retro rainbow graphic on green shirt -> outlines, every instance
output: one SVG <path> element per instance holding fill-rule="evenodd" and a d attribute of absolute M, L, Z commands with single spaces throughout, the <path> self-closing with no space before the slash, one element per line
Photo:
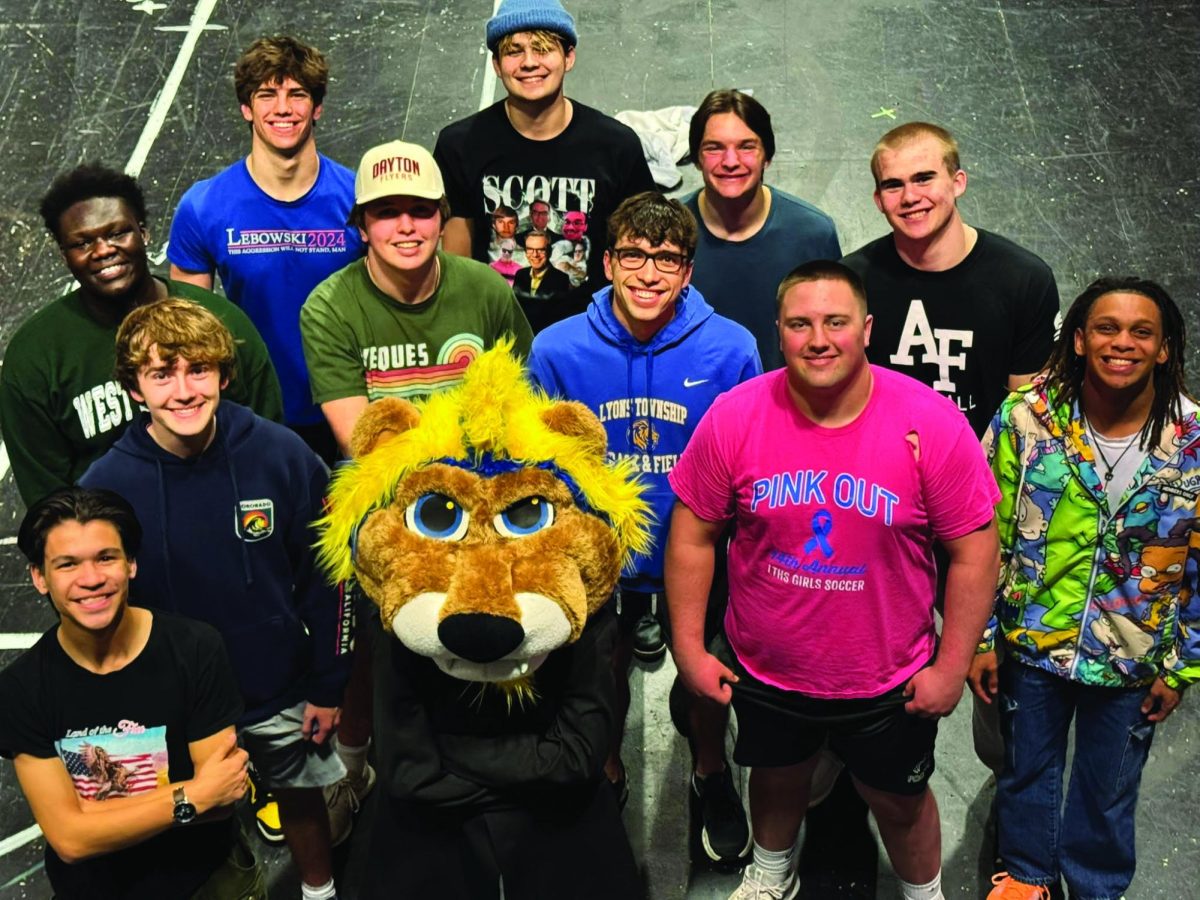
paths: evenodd
<path fill-rule="evenodd" d="M 412 400 L 454 386 L 462 381 L 465 370 L 474 359 L 484 352 L 485 348 L 482 338 L 475 334 L 461 333 L 448 338 L 441 347 L 434 365 L 382 370 L 366 370 L 366 383 L 368 396 L 372 401 L 385 397 L 395 397 Z"/>

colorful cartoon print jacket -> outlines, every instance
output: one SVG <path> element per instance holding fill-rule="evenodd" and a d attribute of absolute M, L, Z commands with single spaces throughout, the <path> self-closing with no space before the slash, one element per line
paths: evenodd
<path fill-rule="evenodd" d="M 980 650 L 990 649 L 998 625 L 1010 650 L 1020 661 L 1084 684 L 1118 687 L 1148 685 L 1159 675 L 1175 690 L 1200 679 L 1200 598 L 1195 597 L 1200 556 L 1200 429 L 1194 405 L 1185 402 L 1183 420 L 1164 429 L 1160 442 L 1145 459 L 1118 509 L 1110 513 L 1078 406 L 1053 408 L 1039 381 L 1007 396 L 983 440 L 1003 497 L 996 509 L 1003 556 L 996 606 Z"/>

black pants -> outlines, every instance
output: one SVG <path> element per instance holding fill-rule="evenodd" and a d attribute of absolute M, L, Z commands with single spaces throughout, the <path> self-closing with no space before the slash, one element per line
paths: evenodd
<path fill-rule="evenodd" d="M 643 888 L 611 788 L 602 780 L 577 791 L 556 792 L 544 801 L 514 809 L 469 813 L 429 808 L 379 797 L 359 896 L 365 900 L 404 897 L 436 897 L 448 900 L 496 900 L 502 878 L 505 900 L 542 900 L 546 898 L 572 898 L 576 900 L 610 900 L 643 897 Z"/>

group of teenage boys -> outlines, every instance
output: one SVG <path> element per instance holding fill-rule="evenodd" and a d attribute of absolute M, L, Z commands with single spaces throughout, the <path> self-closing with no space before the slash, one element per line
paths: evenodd
<path fill-rule="evenodd" d="M 671 650 L 680 675 L 671 710 L 691 749 L 694 841 L 712 861 L 746 866 L 734 898 L 794 898 L 799 891 L 795 847 L 802 819 L 841 767 L 874 816 L 905 900 L 941 899 L 940 820 L 930 785 L 937 725 L 972 685 L 977 753 L 996 772 L 1000 858 L 994 900 L 1055 897 L 1064 877 L 1074 898 L 1118 898 L 1134 876 L 1133 811 L 1153 731 L 1200 673 L 1194 463 L 1200 428 L 1183 382 L 1184 328 L 1174 301 L 1152 281 L 1107 279 L 1088 287 L 1055 330 L 1060 300 L 1051 270 L 1029 250 L 963 221 L 956 205 L 968 183 L 953 136 L 935 124 L 909 123 L 884 134 L 871 157 L 875 202 L 892 231 L 844 258 L 830 216 L 764 181 L 776 146 L 769 113 L 749 94 L 721 89 L 705 97 L 690 123 L 689 152 L 704 185 L 681 202 L 657 193 L 634 132 L 563 93 L 579 36 L 559 0 L 503 0 L 485 33 L 505 99 L 441 131 L 434 152 L 397 140 L 367 150 L 354 174 L 315 149 L 329 69 L 320 52 L 290 37 L 260 38 L 238 60 L 233 81 L 252 138 L 248 156 L 185 192 L 170 227 L 170 280 L 150 275 L 145 201 L 133 178 L 84 165 L 55 180 L 40 211 L 79 287 L 35 314 L 12 338 L 0 377 L 0 424 L 27 514 L 18 537 L 35 585 L 58 611 L 60 624 L 0 676 L 0 743 L 47 838 L 47 873 L 59 897 L 265 897 L 262 875 L 231 814 L 253 768 L 263 834 L 286 839 L 309 900 L 336 897 L 331 853 L 376 777 L 366 758 L 372 723 L 372 635 L 364 599 L 321 578 L 311 550 L 331 465 L 349 453 L 355 421 L 379 397 L 418 399 L 457 383 L 475 356 L 508 336 L 545 392 L 586 403 L 604 422 L 610 457 L 633 460 L 657 516 L 655 549 L 620 580 L 611 739 L 599 754 L 613 796 L 599 814 L 615 817 L 629 789 L 620 752 L 631 658 Z M 545 870 L 567 897 L 636 896 L 633 869 L 578 849 Z M 472 845 L 462 873 L 500 873 L 508 897 L 545 895 L 547 882 L 516 872 L 531 856 L 495 841 Z M 430 860 L 402 858 L 405 884 L 458 897 Z M 748 823 L 724 749 L 731 705 L 739 723 L 733 761 L 750 769 Z M 1060 811 L 1067 729 L 1078 725 L 1073 778 Z M 417 807 L 443 822 L 460 812 L 434 790 Z"/>

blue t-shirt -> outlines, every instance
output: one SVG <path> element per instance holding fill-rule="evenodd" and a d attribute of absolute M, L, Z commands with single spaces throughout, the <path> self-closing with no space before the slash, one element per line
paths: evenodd
<path fill-rule="evenodd" d="M 318 176 L 311 190 L 295 201 L 279 201 L 266 194 L 252 179 L 242 159 L 212 178 L 195 183 L 182 197 L 171 226 L 168 259 L 173 265 L 191 272 L 217 272 L 226 295 L 249 315 L 270 351 L 282 388 L 285 422 L 294 425 L 322 423 L 322 412 L 313 402 L 299 333 L 299 311 L 314 286 L 364 254 L 357 229 L 346 224 L 354 201 L 354 175 L 349 169 L 321 155 Z"/>
<path fill-rule="evenodd" d="M 691 283 L 697 286 L 717 313 L 744 325 L 756 338 L 764 371 L 780 368 L 783 364 L 776 324 L 776 292 L 784 277 L 800 264 L 817 259 L 840 260 L 841 252 L 834 224 L 829 216 L 814 206 L 772 186 L 770 212 L 760 231 L 745 241 L 729 241 L 714 236 L 706 227 L 700 213 L 697 191 L 683 200 L 698 222 L 698 240 Z"/>

